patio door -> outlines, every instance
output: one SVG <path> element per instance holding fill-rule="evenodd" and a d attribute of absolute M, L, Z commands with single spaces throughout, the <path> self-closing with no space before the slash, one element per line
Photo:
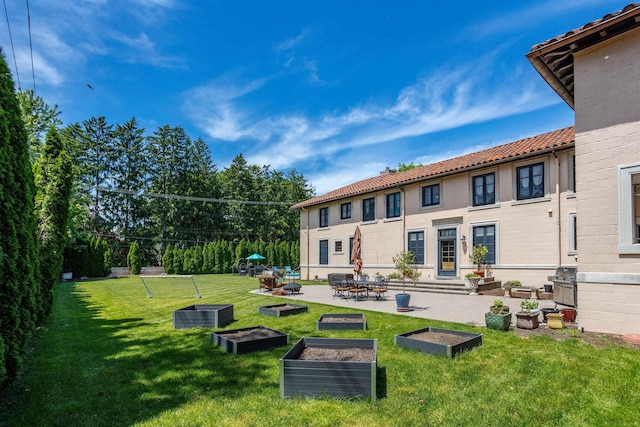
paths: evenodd
<path fill-rule="evenodd" d="M 438 275 L 452 277 L 456 275 L 456 246 L 457 232 L 456 228 L 438 229 Z"/>

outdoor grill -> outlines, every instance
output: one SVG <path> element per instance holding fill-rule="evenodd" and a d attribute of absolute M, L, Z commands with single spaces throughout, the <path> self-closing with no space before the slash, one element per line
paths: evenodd
<path fill-rule="evenodd" d="M 560 304 L 573 307 L 577 307 L 577 295 L 576 274 L 577 270 L 576 267 L 563 267 L 561 266 L 556 269 L 555 275 L 548 276 L 547 280 L 553 282 L 554 299 L 557 304 Z"/>

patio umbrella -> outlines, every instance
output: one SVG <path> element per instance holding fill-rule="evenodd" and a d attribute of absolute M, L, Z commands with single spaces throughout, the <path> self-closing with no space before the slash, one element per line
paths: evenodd
<path fill-rule="evenodd" d="M 255 253 L 246 258 L 246 260 L 262 260 L 266 259 L 265 257 L 257 253 Z"/>
<path fill-rule="evenodd" d="M 354 265 L 353 269 L 356 274 L 359 275 L 361 274 L 363 264 L 361 256 L 361 242 L 362 238 L 359 226 L 357 226 L 353 238 L 353 243 L 351 259 Z"/>

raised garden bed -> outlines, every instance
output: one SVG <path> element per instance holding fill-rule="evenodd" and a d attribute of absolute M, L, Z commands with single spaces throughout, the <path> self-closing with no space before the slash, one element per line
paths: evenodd
<path fill-rule="evenodd" d="M 259 313 L 265 315 L 280 317 L 289 315 L 293 315 L 308 311 L 308 307 L 303 305 L 283 303 L 283 304 L 264 306 L 259 306 Z"/>
<path fill-rule="evenodd" d="M 232 304 L 196 304 L 173 311 L 173 325 L 174 329 L 181 329 L 197 327 L 222 327 L 232 322 L 234 317 Z"/>
<path fill-rule="evenodd" d="M 322 314 L 317 322 L 317 330 L 367 330 L 367 325 L 365 315 L 362 313 L 350 314 Z"/>
<path fill-rule="evenodd" d="M 233 354 L 239 354 L 268 349 L 285 345 L 289 343 L 289 335 L 284 333 L 261 326 L 252 327 L 230 330 L 220 331 L 212 333 L 212 341 L 226 351 Z"/>
<path fill-rule="evenodd" d="M 327 395 L 335 397 L 357 398 L 364 397 L 376 401 L 377 339 L 307 338 L 303 337 L 280 359 L 280 393 L 282 398 L 293 397 L 319 397 Z"/>
<path fill-rule="evenodd" d="M 473 349 L 474 347 L 482 345 L 484 335 L 480 334 L 428 327 L 402 334 L 397 334 L 394 338 L 396 345 L 419 350 L 426 353 L 440 355 L 444 355 L 453 358 L 459 353 Z"/>

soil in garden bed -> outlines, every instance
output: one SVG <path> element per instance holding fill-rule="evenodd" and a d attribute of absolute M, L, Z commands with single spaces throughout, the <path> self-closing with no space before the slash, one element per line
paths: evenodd
<path fill-rule="evenodd" d="M 241 342 L 254 340 L 266 338 L 274 337 L 282 335 L 273 330 L 257 328 L 254 329 L 239 331 L 232 333 L 220 333 L 220 336 L 230 341 Z"/>
<path fill-rule="evenodd" d="M 297 359 L 302 360 L 320 360 L 343 361 L 370 362 L 374 362 L 375 353 L 375 349 L 357 348 L 331 349 L 312 347 L 305 347 L 305 348 Z"/>
<path fill-rule="evenodd" d="M 323 317 L 321 321 L 319 322 L 324 323 L 363 323 L 364 319 L 361 317 L 356 318 L 352 317 Z"/>
<path fill-rule="evenodd" d="M 296 305 L 284 304 L 286 305 L 267 307 L 270 309 L 276 310 L 279 311 L 290 310 L 294 309 L 298 309 L 301 307 Z"/>
<path fill-rule="evenodd" d="M 459 344 L 465 342 L 469 340 L 469 336 L 462 336 L 454 334 L 432 331 L 424 331 L 407 336 L 407 338 L 423 341 L 446 345 L 454 345 Z"/>

